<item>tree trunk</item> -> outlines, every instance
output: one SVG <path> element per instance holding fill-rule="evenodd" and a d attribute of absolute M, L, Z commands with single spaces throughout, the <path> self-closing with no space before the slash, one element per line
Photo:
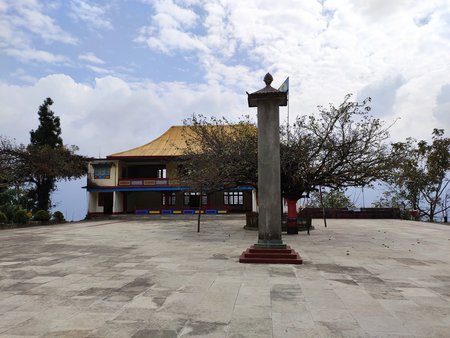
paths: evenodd
<path fill-rule="evenodd" d="M 430 211 L 429 222 L 434 222 L 435 209 L 436 207 L 434 203 L 430 203 Z"/>
<path fill-rule="evenodd" d="M 48 211 L 50 208 L 50 195 L 53 190 L 54 186 L 54 180 L 49 178 L 45 178 L 36 184 L 37 204 L 36 208 L 38 209 L 36 210 L 44 210 Z"/>
<path fill-rule="evenodd" d="M 199 211 L 198 214 L 198 221 L 197 230 L 198 234 L 200 232 L 200 228 L 201 214 L 201 206 L 199 206 L 198 211 Z"/>
<path fill-rule="evenodd" d="M 322 189 L 323 188 L 319 187 L 319 191 L 320 201 L 322 209 L 323 218 L 324 222 L 324 226 L 327 227 L 326 215 L 325 211 L 325 207 L 323 202 Z"/>
<path fill-rule="evenodd" d="M 198 206 L 198 222 L 197 231 L 199 234 L 200 230 L 201 213 L 202 199 L 202 189 L 200 189 L 199 203 Z"/>

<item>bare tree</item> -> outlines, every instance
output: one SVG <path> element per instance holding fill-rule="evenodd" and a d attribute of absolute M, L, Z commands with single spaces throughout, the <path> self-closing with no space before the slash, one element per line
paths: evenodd
<path fill-rule="evenodd" d="M 293 127 L 281 129 L 281 175 L 282 195 L 293 203 L 288 203 L 289 208 L 295 207 L 295 202 L 303 196 L 307 196 L 320 186 L 337 189 L 353 186 L 367 186 L 376 180 L 384 178 L 391 164 L 387 140 L 389 136 L 388 128 L 383 122 L 369 115 L 369 98 L 360 103 L 350 101 L 351 96 L 347 95 L 342 104 L 337 107 L 330 105 L 329 110 L 319 106 L 319 115 L 299 117 Z M 204 186 L 213 184 L 215 190 L 245 184 L 257 187 L 257 128 L 248 118 L 236 123 L 231 123 L 224 118 L 207 120 L 203 117 L 193 117 L 185 122 L 193 131 L 187 138 L 188 147 L 185 153 L 184 164 L 188 169 L 185 176 L 187 181 L 200 177 L 205 180 Z"/>
<path fill-rule="evenodd" d="M 47 145 L 18 145 L 5 137 L 0 137 L 0 180 L 2 186 L 7 187 L 24 187 L 28 195 L 35 203 L 35 209 L 37 210 L 51 207 L 50 193 L 56 188 L 54 187 L 48 191 L 48 182 L 45 178 L 50 178 L 56 182 L 60 180 L 69 180 L 81 177 L 85 175 L 87 171 L 87 164 L 88 158 L 76 154 L 77 147 L 60 146 L 55 148 Z M 42 184 L 47 184 L 44 190 Z M 48 195 L 41 191 L 48 192 Z"/>
<path fill-rule="evenodd" d="M 385 178 L 392 164 L 388 145 L 389 127 L 382 121 L 369 115 L 370 109 L 370 98 L 359 103 L 350 100 L 351 95 L 347 95 L 343 103 L 336 107 L 330 104 L 328 109 L 319 106 L 319 116 L 303 116 L 298 118 L 292 129 L 283 131 L 283 136 L 281 149 L 282 183 L 283 195 L 289 199 L 297 200 L 303 196 L 308 196 L 320 186 L 335 189 L 340 189 L 355 186 L 367 186 L 377 180 Z"/>
<path fill-rule="evenodd" d="M 419 211 L 419 218 L 426 218 L 432 222 L 436 216 L 441 213 L 445 216 L 450 207 L 449 203 L 450 171 L 450 138 L 444 136 L 444 129 L 434 129 L 432 135 L 432 142 L 420 141 L 410 138 L 403 142 L 393 144 L 393 154 L 396 161 L 394 165 L 387 181 L 389 185 L 388 195 L 394 197 L 397 202 L 405 206 Z"/>

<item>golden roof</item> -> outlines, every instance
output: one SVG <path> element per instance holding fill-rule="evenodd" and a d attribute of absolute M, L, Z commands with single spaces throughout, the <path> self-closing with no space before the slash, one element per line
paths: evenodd
<path fill-rule="evenodd" d="M 107 156 L 108 159 L 112 159 L 144 157 L 172 157 L 181 156 L 187 147 L 186 141 L 191 136 L 195 135 L 193 128 L 193 126 L 171 126 L 164 134 L 152 141 L 144 145 L 125 151 L 112 154 Z M 211 125 L 207 127 L 226 135 L 232 135 L 233 131 L 238 131 L 241 129 L 236 129 L 237 125 Z M 252 131 L 256 132 L 256 126 L 249 124 L 243 126 L 249 126 Z M 200 146 L 190 145 L 195 149 L 200 150 Z"/>
<path fill-rule="evenodd" d="M 113 158 L 136 157 L 163 157 L 180 156 L 183 154 L 183 150 L 186 148 L 185 137 L 191 132 L 191 128 L 187 126 L 171 126 L 164 134 L 152 141 L 144 145 L 128 150 L 112 154 L 106 157 L 110 159 Z"/>

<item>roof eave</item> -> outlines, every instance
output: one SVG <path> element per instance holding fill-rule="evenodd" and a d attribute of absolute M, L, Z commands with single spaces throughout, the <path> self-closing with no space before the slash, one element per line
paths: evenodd
<path fill-rule="evenodd" d="M 107 156 L 107 159 L 110 160 L 125 160 L 129 159 L 136 160 L 148 160 L 167 159 L 174 159 L 179 158 L 183 155 L 166 155 L 150 156 L 145 155 L 141 156 Z"/>

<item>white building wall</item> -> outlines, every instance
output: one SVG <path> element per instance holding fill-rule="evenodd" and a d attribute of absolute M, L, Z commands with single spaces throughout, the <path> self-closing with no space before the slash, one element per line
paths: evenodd
<path fill-rule="evenodd" d="M 98 186 L 115 186 L 118 184 L 119 172 L 119 161 L 115 160 L 113 161 L 101 160 L 97 160 L 89 163 L 88 170 L 88 180 L 89 180 L 94 184 Z M 103 163 L 106 162 L 111 162 L 112 164 L 111 168 L 110 169 L 110 178 L 108 179 L 96 179 L 94 176 L 94 168 L 92 164 L 99 163 Z"/>
<path fill-rule="evenodd" d="M 124 211 L 123 208 L 123 200 L 124 196 L 122 192 L 113 191 L 113 213 L 120 213 Z"/>
<path fill-rule="evenodd" d="M 103 213 L 104 209 L 102 206 L 98 206 L 98 192 L 88 192 L 88 213 Z"/>

